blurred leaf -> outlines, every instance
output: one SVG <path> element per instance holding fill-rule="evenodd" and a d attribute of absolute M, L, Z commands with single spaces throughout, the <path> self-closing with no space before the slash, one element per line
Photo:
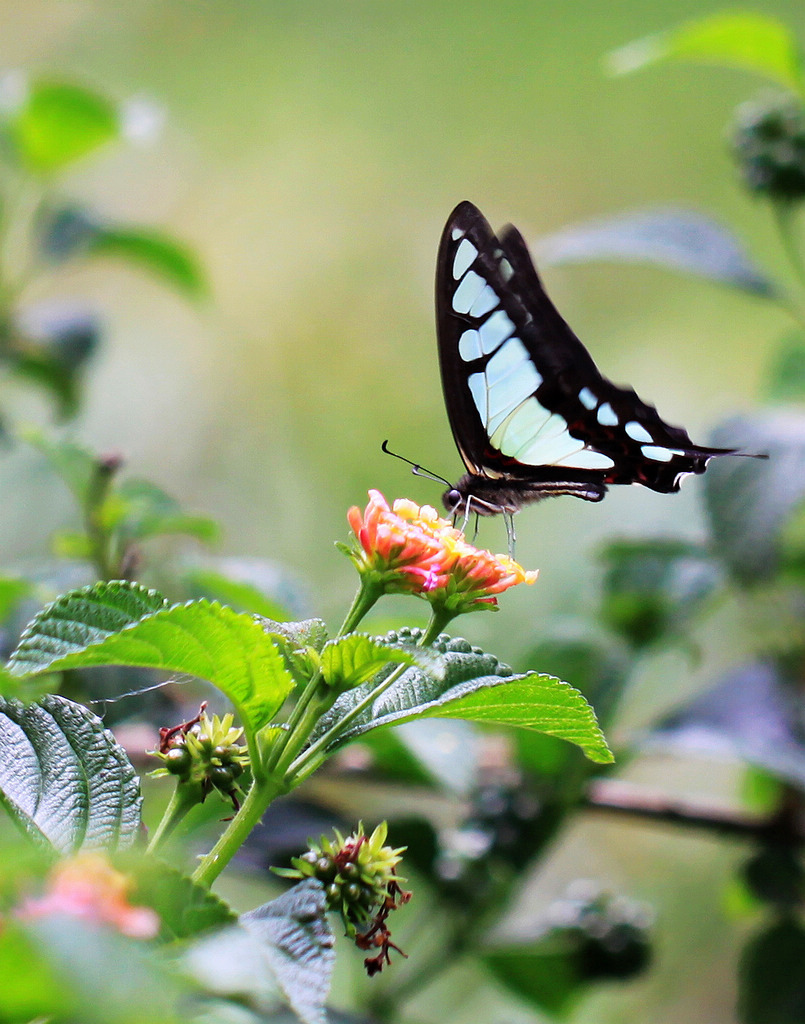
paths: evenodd
<path fill-rule="evenodd" d="M 53 439 L 47 436 L 44 431 L 34 427 L 25 427 L 19 431 L 20 437 L 44 455 L 51 467 L 70 489 L 80 507 L 85 507 L 89 495 L 90 487 L 95 478 L 98 463 L 96 457 L 87 448 L 65 439 Z"/>
<path fill-rule="evenodd" d="M 499 983 L 525 1001 L 552 1016 L 565 1017 L 578 993 L 580 983 L 571 952 L 548 951 L 538 939 L 530 948 L 526 943 L 486 950 L 481 958 Z"/>
<path fill-rule="evenodd" d="M 240 610 L 257 613 L 268 619 L 283 622 L 289 618 L 304 619 L 310 615 L 310 602 L 299 580 L 291 570 L 281 563 L 262 558 L 205 555 L 202 561 L 196 561 L 185 571 L 184 578 L 189 588 L 189 596 L 206 597 L 233 605 Z"/>
<path fill-rule="evenodd" d="M 26 579 L 13 577 L 0 577 L 0 622 L 5 621 L 22 600 L 31 594 L 34 588 L 32 582 Z"/>
<path fill-rule="evenodd" d="M 798 1024 L 805 1019 L 805 972 L 801 969 L 805 959 L 805 929 L 795 919 L 784 919 L 775 923 L 751 939 L 742 952 L 738 976 L 739 982 L 738 1015 L 741 1024 Z"/>
<path fill-rule="evenodd" d="M 24 353 L 15 354 L 11 362 L 12 371 L 18 376 L 48 391 L 56 403 L 58 415 L 61 419 L 69 419 L 77 413 L 80 399 L 80 384 L 75 372 L 47 352 L 30 350 Z"/>
<path fill-rule="evenodd" d="M 477 783 L 478 765 L 481 752 L 481 742 L 477 728 L 472 723 L 460 720 L 436 719 L 411 721 L 392 729 L 372 733 L 365 737 L 365 742 L 372 742 L 377 735 L 387 738 L 397 746 L 401 754 L 405 752 L 409 758 L 413 757 L 428 780 L 453 793 L 466 796 Z"/>
<path fill-rule="evenodd" d="M 79 370 L 96 351 L 101 330 L 99 319 L 95 313 L 79 306 L 72 306 L 62 302 L 55 303 L 49 302 L 28 306 L 17 314 L 15 346 L 21 357 L 32 354 L 47 357 L 66 372 Z"/>
<path fill-rule="evenodd" d="M 287 618 L 287 613 L 281 605 L 267 596 L 255 584 L 231 579 L 216 570 L 201 566 L 192 568 L 184 576 L 196 596 L 217 600 L 234 607 L 239 610 L 258 614 L 267 619 L 281 621 Z"/>
<path fill-rule="evenodd" d="M 744 866 L 742 872 L 749 890 L 757 900 L 774 906 L 783 911 L 795 911 L 805 901 L 805 869 L 802 864 L 799 851 L 790 845 L 771 845 L 763 847 L 753 854 Z"/>
<path fill-rule="evenodd" d="M 608 70 L 614 74 L 626 74 L 662 61 L 674 60 L 691 61 L 737 67 L 764 75 L 795 91 L 803 90 L 802 61 L 800 47 L 794 35 L 783 22 L 771 16 L 749 12 L 723 12 L 688 22 L 676 28 L 632 42 L 611 53 L 607 60 Z"/>
<path fill-rule="evenodd" d="M 568 684 L 552 677 L 534 673 L 516 676 L 492 656 L 472 648 L 465 640 L 455 639 L 435 642 L 433 649 L 444 658 L 444 677 L 436 680 L 424 674 L 417 668 L 410 668 L 353 721 L 347 732 L 336 740 L 332 750 L 374 728 L 425 717 L 441 717 L 517 726 L 548 733 L 579 745 L 591 760 L 607 764 L 613 759 L 592 709 L 581 694 Z M 382 674 L 370 682 L 344 693 L 319 723 L 313 738 L 320 736 L 367 696 L 382 678 Z M 389 643 L 399 642 L 402 636 L 414 638 L 419 630 L 388 634 Z"/>
<path fill-rule="evenodd" d="M 764 297 L 776 295 L 776 287 L 753 263 L 742 245 L 730 230 L 702 214 L 681 208 L 659 208 L 627 212 L 573 226 L 539 240 L 535 251 L 543 264 L 557 265 L 606 260 L 645 262 L 698 275 Z"/>
<path fill-rule="evenodd" d="M 178 1002 L 187 986 L 174 971 L 170 971 L 156 949 L 138 940 L 127 937 L 109 928 L 94 928 L 75 916 L 59 915 L 39 919 L 26 925 L 25 929 L 41 958 L 60 979 L 75 1010 L 67 1019 L 88 1024 L 146 1024 L 158 1019 L 161 1024 L 178 1024 L 188 1018 L 179 1013 Z"/>
<path fill-rule="evenodd" d="M 768 460 L 741 458 L 717 459 L 709 468 L 704 480 L 706 504 L 710 520 L 713 547 L 739 582 L 749 584 L 773 577 L 779 562 L 781 531 L 805 497 L 805 415 L 792 410 L 734 417 L 723 424 L 713 433 L 712 442 L 715 446 L 740 447 L 744 452 L 769 454 Z"/>
<path fill-rule="evenodd" d="M 118 114 L 115 107 L 106 97 L 77 85 L 61 82 L 41 80 L 31 83 L 25 101 L 8 119 L 7 126 L 18 159 L 29 171 L 48 173 L 60 170 L 119 136 Z"/>
<path fill-rule="evenodd" d="M 805 746 L 801 729 L 800 698 L 795 688 L 783 683 L 773 665 L 758 662 L 732 670 L 713 688 L 662 720 L 648 738 L 647 744 L 676 752 L 681 756 L 702 755 L 731 756 L 763 769 L 776 777 L 805 790 Z"/>
<path fill-rule="evenodd" d="M 602 615 L 605 622 L 635 647 L 639 648 L 684 635 L 696 617 L 702 604 L 723 583 L 723 575 L 718 564 L 697 545 L 684 541 L 658 538 L 646 541 L 621 540 L 612 542 L 603 550 L 601 558 L 605 566 L 602 600 Z"/>
<path fill-rule="evenodd" d="M 278 898 L 241 916 L 241 924 L 260 940 L 265 956 L 291 1007 L 304 1024 L 326 1024 L 325 1006 L 335 959 L 334 938 L 327 918 L 324 886 L 311 878 L 299 883 Z"/>
<path fill-rule="evenodd" d="M 789 402 L 805 402 L 805 335 L 800 331 L 796 331 L 786 336 L 770 368 L 764 390 L 767 398 L 772 401 Z"/>
<path fill-rule="evenodd" d="M 138 779 L 125 753 L 99 718 L 82 706 L 55 695 L 48 695 L 36 704 L 24 705 L 20 701 L 0 699 L 0 743 L 6 752 L 0 766 L 0 801 L 22 830 L 34 838 L 46 841 L 62 854 L 83 848 L 115 848 L 132 844 L 139 835 L 141 798 Z"/>
<path fill-rule="evenodd" d="M 123 867 L 133 878 L 135 883 L 128 897 L 131 904 L 137 906 L 144 905 L 156 911 L 160 919 L 162 937 L 168 940 L 185 939 L 211 929 L 234 923 L 236 916 L 222 899 L 166 863 L 153 857 L 139 856 L 131 862 L 123 860 Z"/>
<path fill-rule="evenodd" d="M 106 224 L 98 228 L 88 244 L 87 255 L 116 257 L 150 272 L 191 297 L 198 298 L 206 293 L 207 287 L 199 261 L 190 248 L 164 233 L 151 229 Z"/>
<path fill-rule="evenodd" d="M 282 656 L 258 621 L 224 606 L 201 601 L 171 606 L 158 594 L 134 583 L 116 582 L 95 585 L 66 594 L 40 612 L 24 632 L 8 663 L 14 676 L 98 665 L 130 665 L 186 674 L 209 681 L 232 699 L 247 730 L 256 731 L 268 723 L 291 691 L 293 683 L 283 665 Z"/>
<path fill-rule="evenodd" d="M 72 205 L 47 209 L 37 223 L 39 248 L 46 259 L 57 264 L 75 257 L 113 257 L 149 272 L 192 298 L 199 298 L 207 292 L 207 285 L 199 260 L 189 247 L 163 232 L 154 229 L 130 225 L 122 225 L 103 220 L 92 211 Z"/>
<path fill-rule="evenodd" d="M 242 927 L 235 925 L 195 941 L 184 950 L 181 963 L 183 970 L 209 993 L 231 1000 L 242 1007 L 248 1007 L 257 1011 L 259 1024 L 273 1019 L 272 1014 L 285 1004 L 284 996 L 265 956 L 263 943 Z M 221 1017 L 217 1012 L 213 1017 L 202 1016 L 201 1020 L 209 1020 L 210 1024 L 219 1024 Z M 235 1017 L 238 1024 L 243 1018 Z M 222 1019 L 228 1021 L 228 1015 Z"/>
<path fill-rule="evenodd" d="M 51 1017 L 57 1015 L 59 1020 L 65 1019 L 70 1010 L 75 1011 L 75 999 L 69 991 L 55 966 L 49 963 L 36 947 L 32 939 L 13 917 L 4 918 L 3 927 L 0 931 L 0 976 L 3 980 L 0 990 L 0 1018 L 5 1022 L 19 1022 Z"/>
<path fill-rule="evenodd" d="M 184 534 L 208 543 L 214 542 L 219 536 L 219 526 L 212 518 L 185 513 L 177 501 L 157 486 L 145 480 L 131 478 L 122 482 L 117 490 L 117 497 L 122 504 L 118 528 L 126 541 L 140 541 L 164 534 Z"/>

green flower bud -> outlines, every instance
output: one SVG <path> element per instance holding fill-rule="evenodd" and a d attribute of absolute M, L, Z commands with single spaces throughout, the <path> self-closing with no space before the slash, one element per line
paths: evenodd
<path fill-rule="evenodd" d="M 792 95 L 781 94 L 770 96 L 744 104 L 737 109 L 731 132 L 731 149 L 742 175 L 744 183 L 749 190 L 776 200 L 797 201 L 805 197 L 805 107 Z"/>

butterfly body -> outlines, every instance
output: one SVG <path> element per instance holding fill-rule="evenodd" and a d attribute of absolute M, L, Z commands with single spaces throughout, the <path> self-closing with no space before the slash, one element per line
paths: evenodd
<path fill-rule="evenodd" d="M 565 493 L 589 501 L 602 501 L 610 484 L 636 483 L 662 493 L 677 491 L 684 476 L 703 473 L 710 458 L 737 452 L 695 445 L 683 428 L 669 425 L 630 388 L 617 387 L 600 373 L 588 352 L 548 298 L 520 233 L 510 225 L 496 236 L 476 206 L 464 201 L 452 212 L 442 236 L 437 263 L 436 301 L 439 354 L 444 395 L 453 435 L 467 472 L 442 498 L 450 513 L 510 516 L 523 505 Z"/>

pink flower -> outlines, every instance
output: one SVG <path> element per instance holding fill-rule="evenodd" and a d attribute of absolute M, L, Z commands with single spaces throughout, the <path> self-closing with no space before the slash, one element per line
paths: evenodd
<path fill-rule="evenodd" d="M 348 520 L 361 547 L 349 553 L 361 572 L 377 572 L 386 592 L 403 591 L 415 593 L 455 614 L 475 608 L 496 606 L 498 594 L 520 583 L 534 584 L 539 574 L 535 571 L 526 571 L 510 557 L 476 548 L 465 540 L 464 535 L 430 506 L 419 506 L 407 499 L 396 499 L 391 508 L 380 492 L 373 490 L 369 492 L 370 500 L 363 515 L 356 506 L 349 510 Z"/>
<path fill-rule="evenodd" d="M 20 908 L 17 914 L 24 919 L 34 919 L 57 914 L 65 914 L 96 924 L 107 925 L 128 936 L 141 939 L 155 938 L 160 926 L 158 915 L 151 908 L 131 905 L 128 901 L 128 893 L 132 886 L 131 879 L 114 869 L 102 854 L 96 853 L 82 853 L 57 865 L 53 870 L 45 894 L 39 899 L 29 898 Z"/>

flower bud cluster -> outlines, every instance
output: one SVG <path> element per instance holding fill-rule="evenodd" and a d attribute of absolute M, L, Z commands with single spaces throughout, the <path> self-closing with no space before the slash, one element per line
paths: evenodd
<path fill-rule="evenodd" d="M 805 198 L 805 109 L 795 97 L 783 94 L 750 102 L 738 108 L 732 130 L 731 147 L 745 184 L 750 191 L 783 201 L 796 201 Z"/>
<path fill-rule="evenodd" d="M 232 800 L 234 808 L 239 808 L 240 779 L 248 763 L 248 755 L 241 741 L 244 730 L 233 727 L 233 715 L 229 713 L 220 718 L 216 715 L 209 717 L 203 709 L 198 718 L 175 729 L 163 730 L 163 739 L 159 750 L 151 753 L 162 761 L 162 766 L 153 772 L 153 776 L 174 775 L 181 785 L 199 788 L 199 802 L 203 802 L 213 789 Z"/>
<path fill-rule="evenodd" d="M 370 975 L 380 971 L 384 963 L 389 963 L 389 949 L 400 951 L 390 940 L 390 932 L 385 923 L 389 912 L 410 899 L 410 894 L 400 888 L 401 879 L 396 872 L 404 848 L 395 849 L 385 845 L 387 826 L 384 821 L 367 837 L 361 823 L 355 833 L 345 839 L 337 829 L 333 840 L 323 835 L 318 843 L 309 840 L 309 850 L 291 861 L 293 869 L 274 868 L 275 874 L 294 879 L 316 878 L 324 886 L 328 909 L 339 912 L 347 934 L 360 949 L 379 948 L 377 957 L 366 958 L 365 964 Z"/>

